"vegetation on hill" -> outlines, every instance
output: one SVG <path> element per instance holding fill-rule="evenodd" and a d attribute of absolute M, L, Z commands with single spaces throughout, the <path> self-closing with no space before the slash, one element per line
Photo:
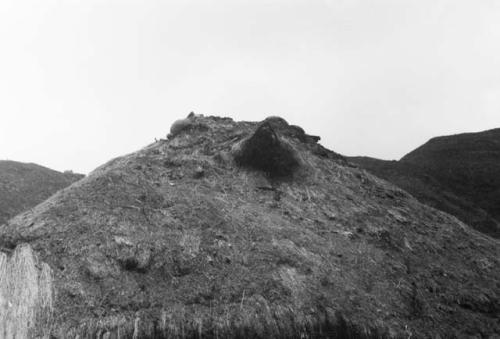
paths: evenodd
<path fill-rule="evenodd" d="M 417 165 L 430 173 L 451 192 L 459 196 L 464 197 L 486 211 L 494 218 L 500 222 L 500 128 L 477 133 L 468 133 L 434 138 L 425 144 L 403 157 L 400 162 Z"/>
<path fill-rule="evenodd" d="M 498 241 L 474 231 L 454 217 L 422 204 L 404 191 L 350 164 L 343 157 L 318 145 L 318 139 L 279 118 L 272 118 L 260 123 L 234 121 L 228 118 L 192 116 L 167 140 L 162 140 L 132 154 L 112 160 L 70 187 L 59 192 L 43 203 L 0 226 L 0 246 L 16 253 L 28 253 L 26 245 L 51 269 L 51 279 L 30 285 L 35 291 L 45 291 L 47 286 L 53 286 L 54 294 L 50 304 L 50 325 L 43 319 L 18 325 L 30 327 L 33 333 L 43 333 L 49 328 L 51 338 L 321 338 L 401 338 L 492 337 L 500 334 L 500 248 Z M 32 292 L 33 305 L 48 305 Z"/>
<path fill-rule="evenodd" d="M 350 157 L 349 161 L 377 176 L 390 182 L 410 193 L 421 202 L 438 209 L 453 215 L 465 223 L 482 232 L 496 238 L 500 238 L 500 221 L 495 219 L 491 214 L 483 209 L 473 200 L 468 200 L 473 198 L 456 192 L 449 186 L 447 182 L 441 180 L 441 176 L 435 176 L 434 172 L 425 167 L 419 165 L 415 163 L 399 161 L 388 161 L 366 157 Z"/>
<path fill-rule="evenodd" d="M 61 173 L 35 164 L 10 161 L 0 161 L 0 225 L 17 214 L 35 206 L 45 200 L 59 190 L 82 178 L 84 175 L 75 174 L 68 172 Z"/>

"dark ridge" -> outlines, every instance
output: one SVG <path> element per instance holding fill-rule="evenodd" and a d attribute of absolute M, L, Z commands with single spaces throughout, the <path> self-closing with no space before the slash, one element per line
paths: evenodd
<path fill-rule="evenodd" d="M 387 161 L 363 157 L 351 157 L 350 161 L 380 177 L 391 182 L 412 194 L 422 202 L 451 214 L 479 231 L 496 238 L 500 238 L 500 174 L 500 129 L 494 129 L 477 133 L 468 133 L 434 138 L 403 157 L 400 161 Z"/>
<path fill-rule="evenodd" d="M 0 163 L 0 225 L 16 215 L 35 206 L 45 200 L 59 190 L 68 186 L 84 177 L 83 175 L 78 174 L 68 171 L 63 173 L 35 164 L 1 160 Z"/>
<path fill-rule="evenodd" d="M 271 177 L 284 177 L 292 175 L 299 165 L 295 152 L 290 145 L 285 144 L 280 138 L 272 123 L 268 121 L 266 121 L 259 126 L 253 135 L 242 143 L 241 148 L 235 156 L 235 160 L 239 165 L 263 171 Z"/>

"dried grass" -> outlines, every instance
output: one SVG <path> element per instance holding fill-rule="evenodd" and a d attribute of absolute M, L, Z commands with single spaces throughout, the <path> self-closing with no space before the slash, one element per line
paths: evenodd
<path fill-rule="evenodd" d="M 56 338 L 73 339 L 153 339 L 224 338 L 288 338 L 292 339 L 319 338 L 341 338 L 374 339 L 391 338 L 388 329 L 372 326 L 362 326 L 356 325 L 349 321 L 340 313 L 333 310 L 325 310 L 325 313 L 314 316 L 297 315 L 292 308 L 285 306 L 270 307 L 268 303 L 264 301 L 263 308 L 258 310 L 251 307 L 235 308 L 227 307 L 216 314 L 208 315 L 194 309 L 189 309 L 182 305 L 173 306 L 168 310 L 163 310 L 157 320 L 153 321 L 138 317 L 127 318 L 118 316 L 113 316 L 98 320 L 92 319 L 81 322 L 77 328 L 61 328 L 51 334 Z"/>
<path fill-rule="evenodd" d="M 231 154 L 231 143 L 250 135 L 256 126 L 245 123 L 231 124 L 214 118 L 205 120 L 211 129 L 205 133 L 184 133 L 134 154 L 114 160 L 37 208 L 29 217 L 12 220 L 5 228 L 0 227 L 0 247 L 29 241 L 33 247 L 43 248 L 43 255 L 57 272 L 57 298 L 51 335 L 55 338 L 209 338 L 398 338 L 411 331 L 415 339 L 455 333 L 497 333 L 499 328 L 492 315 L 471 311 L 453 303 L 456 297 L 487 296 L 476 299 L 481 311 L 499 303 L 496 290 L 500 273 L 492 268 L 471 271 L 478 259 L 492 267 L 499 263 L 497 244 L 456 226 L 456 220 L 419 205 L 413 198 L 395 191 L 393 186 L 345 165 L 342 161 L 325 161 L 325 155 L 313 153 L 316 146 L 282 134 L 282 139 L 291 143 L 299 155 L 300 167 L 291 178 L 271 178 L 264 172 L 237 166 L 220 154 Z M 51 294 L 39 292 L 45 282 L 43 267 L 39 265 L 38 310 L 50 309 Z M 107 274 L 89 274 L 89 262 Z M 420 312 L 413 312 L 414 300 L 425 302 Z M 201 179 L 193 176 L 200 165 L 206 173 Z M 455 311 L 452 322 L 441 309 Z M 394 209 L 411 223 L 391 214 Z M 0 255 L 4 272 L 8 258 Z M 475 286 L 465 285 L 463 281 L 475 281 Z M 412 263 L 411 270 L 406 269 L 405 260 Z M 410 290 L 414 281 L 423 283 Z M 411 252 L 404 244 L 411 243 Z"/>
<path fill-rule="evenodd" d="M 39 338 L 48 338 L 50 327 L 52 308 L 52 299 L 53 295 L 51 270 L 49 266 L 39 262 L 29 245 L 20 245 L 14 251 L 10 259 L 6 254 L 0 253 L 0 339 Z"/>

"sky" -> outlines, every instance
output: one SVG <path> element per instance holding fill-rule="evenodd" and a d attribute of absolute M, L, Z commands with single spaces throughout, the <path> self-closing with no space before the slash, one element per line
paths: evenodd
<path fill-rule="evenodd" d="M 492 0 L 162 0 L 0 0 L 0 159 L 37 163 L 55 169 L 87 173 L 112 158 L 135 151 L 166 135 L 172 123 L 192 111 L 206 115 L 229 116 L 236 120 L 258 121 L 272 115 L 279 115 L 292 124 L 301 126 L 310 134 L 321 136 L 323 145 L 344 155 L 363 155 L 386 159 L 398 159 L 434 136 L 477 131 L 500 127 L 500 1 Z"/>

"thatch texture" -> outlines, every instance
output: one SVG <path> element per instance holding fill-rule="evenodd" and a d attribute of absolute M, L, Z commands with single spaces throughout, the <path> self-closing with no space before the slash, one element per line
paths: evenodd
<path fill-rule="evenodd" d="M 48 338 L 52 313 L 52 302 L 53 294 L 51 270 L 49 266 L 38 261 L 29 245 L 21 245 L 16 248 L 10 257 L 0 251 L 0 339 Z"/>
<path fill-rule="evenodd" d="M 318 139 L 278 118 L 268 119 L 253 141 L 261 123 L 238 122 L 225 118 L 195 116 L 196 126 L 153 144 L 135 153 L 112 160 L 48 201 L 0 226 L 0 247 L 11 247 L 27 241 L 45 263 L 52 267 L 56 292 L 51 335 L 56 339 L 91 338 L 308 338 L 400 338 L 461 337 L 480 331 L 485 338 L 499 333 L 500 297 L 500 247 L 496 241 L 479 234 L 452 217 L 421 204 L 405 192 L 351 165 L 342 157 L 318 144 Z M 236 145 L 244 146 L 250 140 L 244 162 L 234 159 Z M 273 163 L 271 167 L 255 161 L 261 154 Z M 279 151 L 284 144 L 294 158 L 280 156 Z M 287 166 L 296 167 L 292 172 L 282 172 Z M 280 175 L 268 175 L 277 168 Z"/>

